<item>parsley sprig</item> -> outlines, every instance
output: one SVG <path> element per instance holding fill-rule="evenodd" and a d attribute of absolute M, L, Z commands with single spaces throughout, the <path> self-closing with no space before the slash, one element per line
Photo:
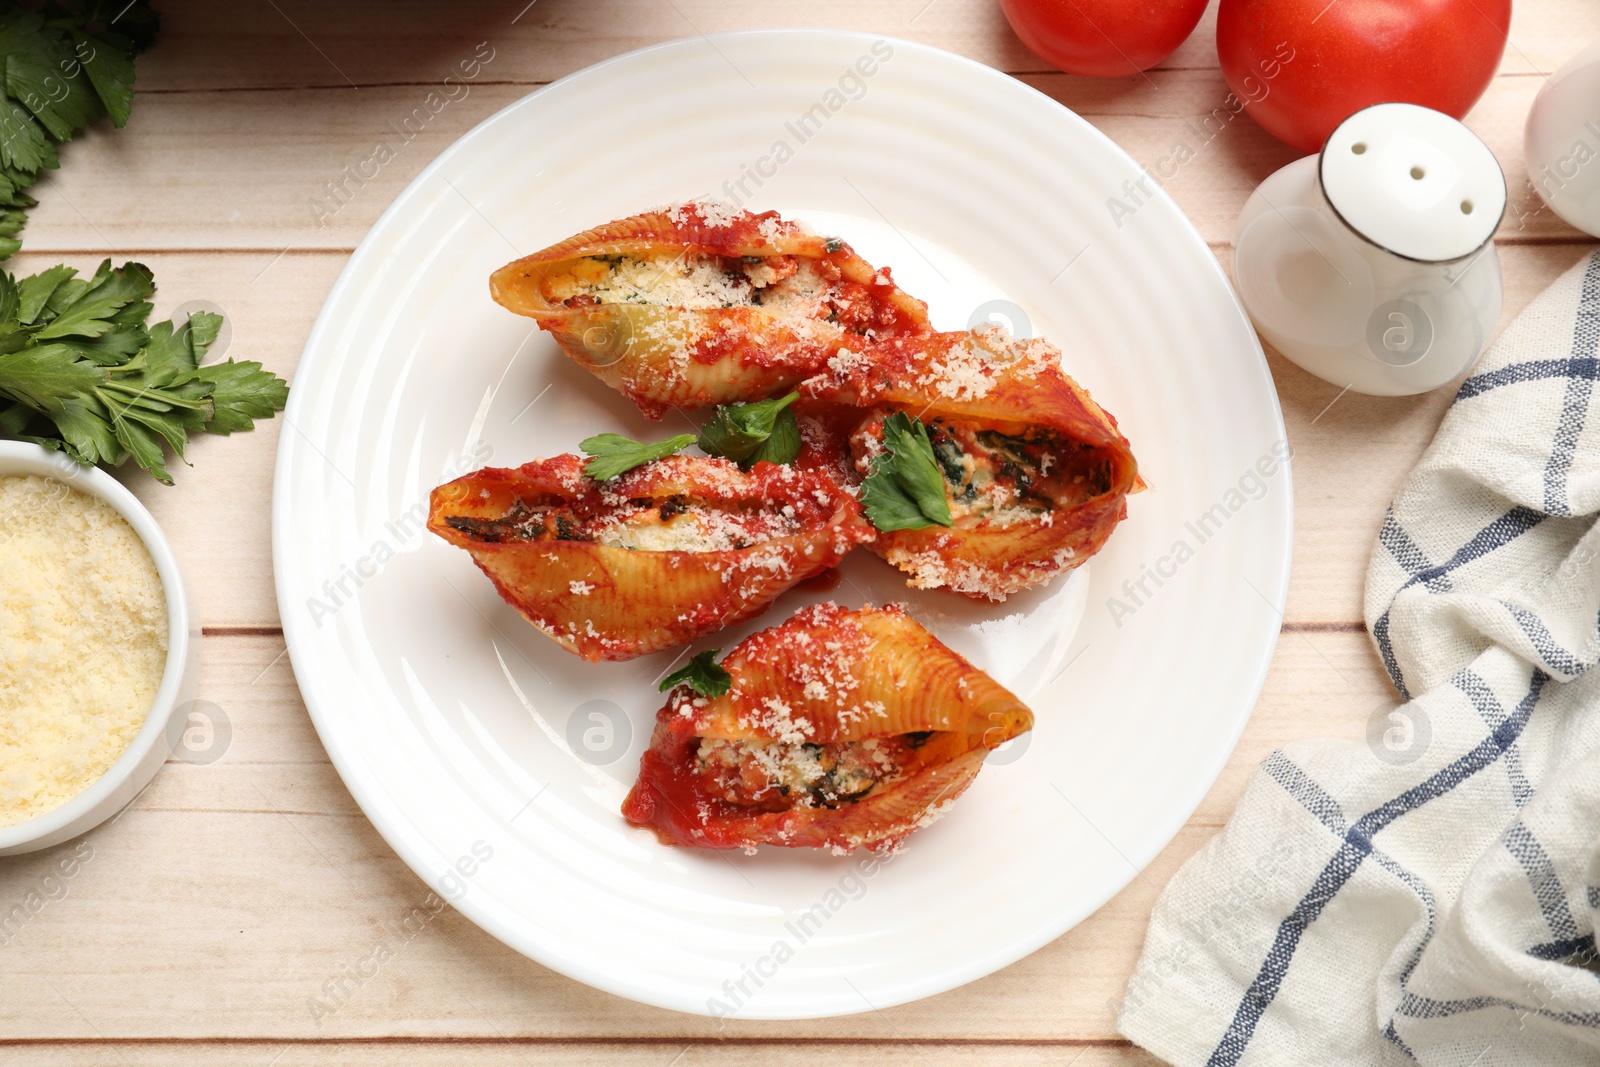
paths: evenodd
<path fill-rule="evenodd" d="M 707 454 L 734 460 L 747 470 L 757 462 L 764 461 L 782 464 L 793 463 L 802 445 L 796 417 L 788 407 L 798 399 L 797 391 L 784 396 L 762 401 L 719 406 L 700 431 L 697 443 Z"/>
<path fill-rule="evenodd" d="M 697 694 L 708 697 L 718 697 L 724 695 L 731 687 L 731 674 L 713 660 L 722 649 L 713 649 L 698 654 L 692 658 L 686 666 L 670 674 L 660 683 L 659 691 L 665 692 L 680 685 L 687 685 Z"/>
<path fill-rule="evenodd" d="M 884 451 L 874 457 L 861 487 L 860 500 L 869 520 L 881 531 L 922 528 L 934 525 L 950 527 L 953 523 L 942 475 L 925 427 L 919 419 L 897 411 L 883 421 Z"/>
<path fill-rule="evenodd" d="M 286 404 L 288 384 L 255 362 L 200 363 L 222 326 L 222 316 L 201 312 L 180 323 L 168 321 L 146 328 L 155 286 L 149 269 L 135 262 L 113 269 L 108 258 L 90 279 L 79 278 L 75 269 L 60 265 L 19 281 L 0 270 L 0 433 L 62 451 L 82 465 L 118 464 L 130 458 L 164 484 L 173 484 L 164 464 L 164 445 L 182 458 L 188 434 L 202 432 L 225 434 L 253 428 L 255 418 L 270 418 Z"/>
<path fill-rule="evenodd" d="M 695 442 L 695 435 L 689 434 L 676 435 L 659 442 L 640 442 L 616 433 L 603 433 L 580 441 L 580 449 L 591 458 L 583 466 L 583 474 L 597 481 L 606 481 L 637 467 L 672 455 Z"/>
<path fill-rule="evenodd" d="M 24 191 L 36 181 L 40 170 L 59 167 L 57 145 L 105 114 L 118 129 L 128 122 L 133 98 L 134 56 L 152 44 L 160 22 L 146 2 L 98 1 L 90 2 L 54 2 L 31 12 L 14 3 L 0 4 L 0 260 L 13 254 L 22 246 L 17 236 L 26 222 L 25 211 L 37 202 Z"/>

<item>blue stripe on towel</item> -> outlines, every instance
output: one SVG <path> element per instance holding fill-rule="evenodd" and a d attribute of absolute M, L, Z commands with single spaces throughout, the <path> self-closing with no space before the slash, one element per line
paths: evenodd
<path fill-rule="evenodd" d="M 1592 380 L 1600 377 L 1600 358 L 1569 358 L 1562 359 L 1533 360 L 1518 363 L 1470 377 L 1463 382 L 1455 400 L 1470 399 L 1504 386 L 1561 377 L 1582 377 Z"/>
<path fill-rule="evenodd" d="M 1588 669 L 1591 665 L 1559 644 L 1540 618 L 1527 610 L 1504 601 L 1500 601 L 1529 639 L 1536 654 L 1551 671 L 1565 676 L 1569 679 L 1578 676 Z"/>
<path fill-rule="evenodd" d="M 1389 630 L 1389 611 L 1386 609 L 1373 625 L 1372 636 L 1377 645 L 1381 660 L 1395 687 L 1405 701 L 1412 699 L 1392 647 L 1392 642 Z"/>
<path fill-rule="evenodd" d="M 1391 508 L 1386 514 L 1378 536 L 1379 542 L 1410 576 L 1414 576 L 1433 569 L 1427 557 L 1398 522 Z M 1448 592 L 1450 587 L 1447 578 L 1441 574 L 1428 582 L 1429 591 L 1437 593 Z"/>
<path fill-rule="evenodd" d="M 1273 752 L 1261 766 L 1284 790 L 1335 835 L 1342 838 L 1350 831 L 1339 802 L 1280 751 Z M 1423 934 L 1400 975 L 1402 985 L 1410 976 L 1437 927 L 1438 910 L 1435 896 L 1427 885 L 1413 873 L 1374 845 L 1371 854 L 1374 861 L 1404 884 L 1421 900 L 1427 914 L 1427 923 Z"/>
<path fill-rule="evenodd" d="M 1590 375 L 1568 373 L 1561 411 L 1556 427 L 1550 455 L 1544 470 L 1544 509 L 1551 514 L 1571 515 L 1567 491 L 1567 480 L 1578 441 L 1583 431 L 1594 380 Z M 1584 273 L 1580 300 L 1577 311 L 1568 363 L 1592 361 L 1600 338 L 1600 257 L 1592 257 Z"/>
<path fill-rule="evenodd" d="M 1512 508 L 1483 528 L 1441 565 L 1418 572 L 1407 583 L 1407 587 L 1445 575 L 1458 568 L 1483 557 L 1513 541 L 1549 517 L 1546 513 L 1520 505 Z"/>
<path fill-rule="evenodd" d="M 1575 1013 L 1551 1011 L 1542 1007 L 1535 1008 L 1500 997 L 1480 996 L 1455 1000 L 1437 1000 L 1408 992 L 1404 993 L 1395 1013 L 1416 1019 L 1438 1019 L 1460 1014 L 1492 1008 L 1505 1008 L 1519 1015 L 1534 1015 L 1558 1021 L 1569 1025 L 1600 1029 L 1600 1013 L 1592 1012 Z"/>
<path fill-rule="evenodd" d="M 1533 528 L 1549 516 L 1519 504 L 1484 527 L 1444 563 L 1436 566 L 1426 566 L 1414 571 L 1395 596 L 1419 582 L 1434 592 L 1448 591 L 1449 586 L 1445 583 L 1449 573 L 1502 547 Z M 1390 609 L 1386 609 L 1373 624 L 1372 633 L 1385 667 L 1398 691 L 1408 701 L 1411 697 L 1392 647 L 1389 624 Z M 1391 516 L 1385 520 L 1384 531 L 1393 525 L 1396 533 L 1386 540 L 1380 531 L 1380 541 L 1408 571 L 1408 559 L 1421 559 L 1420 550 L 1412 557 L 1413 543 L 1405 537 Z"/>
<path fill-rule="evenodd" d="M 1270 776 L 1293 798 L 1336 836 L 1342 837 L 1349 831 L 1348 823 L 1339 803 L 1280 750 L 1274 750 L 1262 763 L 1262 769 Z"/>
<path fill-rule="evenodd" d="M 1484 680 L 1469 669 L 1464 669 L 1451 679 L 1451 684 L 1467 696 L 1487 725 L 1493 728 L 1499 727 L 1505 720 L 1506 714 L 1498 699 Z M 1507 750 L 1503 759 L 1512 793 L 1515 806 L 1520 810 L 1532 797 L 1534 791 L 1523 770 L 1520 748 L 1514 743 Z"/>
<path fill-rule="evenodd" d="M 1533 946 L 1528 950 L 1528 955 L 1544 960 L 1557 961 L 1582 953 L 1591 956 L 1595 951 L 1595 940 L 1593 935 L 1579 935 L 1566 939 Z"/>
<path fill-rule="evenodd" d="M 1510 826 L 1503 839 L 1504 847 L 1522 866 L 1528 878 L 1532 891 L 1554 940 L 1559 942 L 1568 941 L 1578 937 L 1579 931 L 1568 906 L 1565 892 L 1548 854 L 1524 824 L 1520 821 Z"/>
<path fill-rule="evenodd" d="M 1207 1062 L 1208 1067 L 1234 1067 L 1244 1053 L 1263 1014 L 1276 997 L 1301 938 L 1326 905 L 1358 870 L 1366 856 L 1373 851 L 1372 836 L 1400 817 L 1445 794 L 1497 760 L 1518 737 L 1550 676 L 1535 668 L 1527 692 L 1514 713 L 1475 748 L 1410 789 L 1358 819 L 1299 904 L 1281 924 L 1266 959 L 1236 1009 L 1235 1015 Z"/>
<path fill-rule="evenodd" d="M 1416 1055 L 1404 1042 L 1399 1036 L 1391 1019 L 1383 1032 L 1383 1036 L 1400 1049 L 1411 1060 L 1416 1061 Z"/>

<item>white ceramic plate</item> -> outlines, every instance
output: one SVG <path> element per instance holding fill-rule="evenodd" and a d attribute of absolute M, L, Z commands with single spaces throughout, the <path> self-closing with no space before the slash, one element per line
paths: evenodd
<path fill-rule="evenodd" d="M 362 243 L 329 297 L 299 366 L 278 458 L 273 546 L 280 608 L 297 676 L 321 738 L 362 809 L 406 862 L 481 927 L 549 968 L 626 997 L 691 1012 L 788 1019 L 855 1012 L 934 994 L 994 971 L 1059 936 L 1122 888 L 1178 831 L 1219 772 L 1251 711 L 1278 635 L 1290 557 L 1291 494 L 1276 396 L 1257 342 L 1210 250 L 1159 190 L 1128 216 L 1108 210 L 1140 168 L 1086 122 L 1017 81 L 964 58 L 906 42 L 838 32 L 775 31 L 678 41 L 620 57 L 553 84 L 498 113 L 447 150 L 397 200 Z M 427 491 L 464 470 L 565 452 L 596 431 L 658 436 L 691 428 L 683 418 L 651 425 L 486 293 L 491 269 L 594 224 L 701 193 L 737 198 L 840 235 L 930 303 L 937 327 L 957 330 L 999 306 L 1014 327 L 1050 337 L 1068 352 L 1068 369 L 1122 422 L 1150 483 L 1105 551 L 1069 579 L 989 609 L 949 595 L 909 594 L 896 574 L 863 551 L 848 559 L 836 591 L 789 594 L 765 618 L 696 647 L 725 646 L 813 600 L 908 600 L 916 617 L 1035 707 L 1036 731 L 997 756 L 947 818 L 915 836 L 893 861 L 863 872 L 856 859 L 765 848 L 758 856 L 672 850 L 617 814 L 646 742 L 671 652 L 623 664 L 585 665 L 522 622 L 461 553 L 420 530 Z"/>

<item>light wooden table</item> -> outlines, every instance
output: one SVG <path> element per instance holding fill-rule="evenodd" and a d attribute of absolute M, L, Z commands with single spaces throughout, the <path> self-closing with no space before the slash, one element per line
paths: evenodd
<path fill-rule="evenodd" d="M 1287 621 L 1264 692 L 1229 767 L 1176 840 L 1124 892 L 1058 941 L 988 979 L 916 1004 L 831 1021 L 727 1024 L 640 1006 L 576 984 L 517 955 L 447 908 L 330 1017 L 316 1019 L 308 1004 L 429 895 L 362 817 L 327 760 L 300 702 L 279 627 L 270 571 L 269 497 L 279 419 L 245 436 L 196 442 L 172 489 L 129 478 L 172 537 L 197 587 L 206 634 L 201 695 L 226 711 L 234 736 L 223 759 L 207 766 L 171 762 L 124 817 L 84 839 L 93 855 L 14 936 L 0 932 L 0 1064 L 125 1064 L 540 1063 L 649 1065 L 794 1063 L 843 1054 L 856 1064 L 914 1063 L 1144 1065 L 1157 1062 L 1116 1035 L 1112 1006 L 1138 954 L 1148 911 L 1167 878 L 1224 823 L 1254 765 L 1272 749 L 1299 737 L 1358 737 L 1389 690 L 1360 619 L 1365 562 L 1387 502 L 1437 426 L 1450 392 L 1402 400 L 1347 395 L 1271 356 L 1295 457 L 1296 545 Z M 139 94 L 128 130 L 90 134 L 63 151 L 64 170 L 42 183 L 18 272 L 64 260 L 88 270 L 105 255 L 143 259 L 160 280 L 159 314 L 200 298 L 219 303 L 233 325 L 232 353 L 290 375 L 317 311 L 348 254 L 382 209 L 439 151 L 482 118 L 540 85 L 591 63 L 662 39 L 757 26 L 832 26 L 906 37 L 960 52 L 1014 74 L 1078 111 L 1148 166 L 1228 92 L 1216 65 L 1212 12 L 1180 52 L 1146 77 L 1106 83 L 1051 73 L 1011 36 L 993 0 L 666 0 L 510 0 L 500 3 L 170 0 L 160 44 L 139 62 Z M 1523 116 L 1545 75 L 1600 32 L 1600 8 L 1583 0 L 1520 0 L 1502 72 L 1467 121 L 1496 152 L 1514 192 L 1500 235 L 1508 320 L 1591 245 L 1539 205 L 1527 183 L 1520 145 Z M 1239 117 L 1167 185 L 1226 266 L 1232 223 L 1252 186 L 1295 155 Z M 482 41 L 495 55 L 473 84 L 336 213 L 318 218 L 309 206 Z M 36 889 L 60 851 L 0 861 L 0 913 Z"/>

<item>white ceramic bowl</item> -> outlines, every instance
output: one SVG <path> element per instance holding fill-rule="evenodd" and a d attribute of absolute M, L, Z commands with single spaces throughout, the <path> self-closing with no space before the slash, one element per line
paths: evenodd
<path fill-rule="evenodd" d="M 121 810 L 146 786 L 169 755 L 183 723 L 174 723 L 173 712 L 193 699 L 198 682 L 200 637 L 198 614 L 169 543 L 149 512 L 124 486 L 98 468 L 83 468 L 63 455 L 29 443 L 0 441 L 0 476 L 39 475 L 54 478 L 111 505 L 128 521 L 151 554 L 164 588 L 168 614 L 168 651 L 163 677 L 145 723 L 121 757 L 89 788 L 62 806 L 23 823 L 0 828 L 0 856 L 20 854 L 52 846 L 81 835 Z"/>

